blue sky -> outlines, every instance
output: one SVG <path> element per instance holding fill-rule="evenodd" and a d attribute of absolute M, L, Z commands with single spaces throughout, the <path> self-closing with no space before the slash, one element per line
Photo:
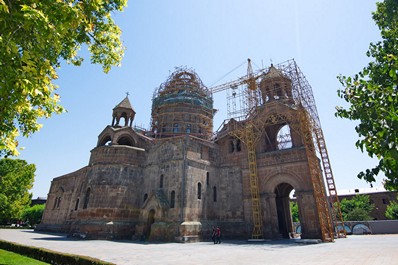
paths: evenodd
<path fill-rule="evenodd" d="M 122 38 L 127 49 L 121 67 L 112 69 L 110 73 L 104 75 L 100 65 L 91 65 L 87 59 L 80 68 L 63 63 L 59 72 L 59 79 L 55 81 L 63 104 L 69 112 L 42 121 L 43 129 L 29 138 L 20 139 L 20 145 L 26 148 L 19 157 L 37 165 L 33 197 L 46 196 L 53 178 L 72 172 L 88 164 L 91 149 L 96 146 L 98 134 L 112 122 L 112 108 L 125 97 L 126 91 L 130 93 L 130 100 L 136 112 L 135 124 L 149 129 L 151 102 L 154 90 L 166 80 L 175 67 L 184 66 L 195 69 L 206 86 L 211 86 L 224 75 L 248 59 L 252 59 L 254 70 L 294 58 L 312 87 L 316 102 L 338 190 L 369 187 L 367 183 L 356 178 L 358 172 L 377 163 L 355 148 L 354 144 L 357 139 L 354 122 L 334 117 L 335 106 L 345 104 L 338 98 L 336 90 L 340 87 L 336 75 L 353 75 L 362 69 L 370 60 L 365 54 L 370 42 L 379 40 L 379 32 L 370 15 L 376 9 L 375 1 L 361 1 L 283 0 L 279 1 L 259 0 L 205 0 L 199 1 L 175 0 L 131 1 L 124 12 L 113 15 L 123 32 Z M 214 124 L 215 130 L 227 116 L 226 96 L 223 91 L 215 95 L 215 108 L 220 110 L 216 115 Z M 234 80 L 246 72 L 245 64 L 218 83 Z M 381 176 L 375 186 L 381 186 Z M 82 49 L 82 54 L 87 56 L 87 51 Z"/>

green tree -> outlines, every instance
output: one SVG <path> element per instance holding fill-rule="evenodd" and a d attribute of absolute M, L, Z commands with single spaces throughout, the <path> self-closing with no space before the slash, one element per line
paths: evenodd
<path fill-rule="evenodd" d="M 14 219 L 19 219 L 25 207 L 31 203 L 31 196 L 29 192 L 33 185 L 35 172 L 36 168 L 34 164 L 28 164 L 25 160 L 4 158 L 0 160 L 0 223 L 8 222 Z"/>
<path fill-rule="evenodd" d="M 39 224 L 41 221 L 43 213 L 45 208 L 45 204 L 36 204 L 38 205 L 31 206 L 24 209 L 22 216 L 22 220 L 32 226 Z"/>
<path fill-rule="evenodd" d="M 55 93 L 56 87 L 53 81 L 58 78 L 56 71 L 60 66 L 60 62 L 64 60 L 77 66 L 82 63 L 83 58 L 78 56 L 78 52 L 83 44 L 87 46 L 91 54 L 91 62 L 102 64 L 104 72 L 108 72 L 112 66 L 119 65 L 124 52 L 124 48 L 120 40 L 121 31 L 112 19 L 111 14 L 114 10 L 122 11 L 128 0 L 0 0 L 0 151 L 6 154 L 18 155 L 18 146 L 17 135 L 27 136 L 39 130 L 42 126 L 38 122 L 38 118 L 47 118 L 56 113 L 65 111 L 59 103 L 59 95 Z"/>
<path fill-rule="evenodd" d="M 371 212 L 374 208 L 374 204 L 370 203 L 370 200 L 368 195 L 357 195 L 351 199 L 343 199 L 340 203 L 341 210 L 344 221 L 361 221 L 372 220 L 372 217 L 370 215 Z"/>
<path fill-rule="evenodd" d="M 388 205 L 386 210 L 385 215 L 388 219 L 394 220 L 398 220 L 398 202 L 396 201 L 391 201 L 389 205 Z M 397 199 L 398 201 L 398 196 Z"/>
<path fill-rule="evenodd" d="M 299 218 L 298 209 L 298 204 L 296 202 L 292 202 L 291 200 L 290 204 L 290 208 L 292 217 L 292 221 L 295 222 L 300 222 Z"/>
<path fill-rule="evenodd" d="M 386 0 L 377 4 L 377 9 L 373 14 L 373 18 L 381 32 L 381 40 L 376 43 L 371 43 L 367 55 L 374 59 L 364 69 L 353 77 L 339 76 L 339 80 L 343 87 L 343 89 L 338 90 L 338 96 L 349 103 L 349 108 L 337 107 L 336 116 L 353 120 L 360 121 L 355 129 L 359 136 L 359 140 L 356 143 L 357 148 L 367 152 L 370 157 L 376 157 L 379 161 L 378 165 L 371 169 L 367 169 L 358 174 L 359 178 L 364 179 L 368 182 L 374 182 L 377 174 L 381 171 L 385 173 L 386 179 L 384 184 L 386 188 L 391 190 L 398 189 L 398 104 L 397 88 L 398 80 L 397 74 L 398 70 L 398 0 Z"/>

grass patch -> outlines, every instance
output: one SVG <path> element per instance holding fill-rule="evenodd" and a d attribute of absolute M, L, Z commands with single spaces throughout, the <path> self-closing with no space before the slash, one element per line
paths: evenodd
<path fill-rule="evenodd" d="M 39 261 L 48 262 L 48 264 L 61 265 L 115 265 L 114 263 L 107 262 L 99 260 L 99 259 L 71 254 L 63 253 L 42 248 L 37 248 L 37 247 L 21 245 L 16 243 L 0 240 L 0 249 L 6 250 L 11 252 L 20 254 L 24 256 L 32 258 Z M 25 265 L 25 263 L 11 263 L 14 264 L 21 264 Z M 0 265 L 5 265 L 0 262 Z M 10 264 L 6 263 L 8 265 Z"/>
<path fill-rule="evenodd" d="M 30 258 L 11 252 L 1 249 L 0 250 L 0 265 L 22 265 L 20 264 L 27 265 L 43 265 L 48 264 L 50 263 L 46 263 Z"/>

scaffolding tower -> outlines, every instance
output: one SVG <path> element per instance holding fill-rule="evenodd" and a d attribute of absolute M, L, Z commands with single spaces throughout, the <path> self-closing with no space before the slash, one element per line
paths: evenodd
<path fill-rule="evenodd" d="M 267 126 L 283 122 L 288 123 L 293 131 L 301 135 L 305 147 L 314 194 L 323 241 L 333 241 L 336 234 L 339 238 L 345 236 L 345 230 L 337 231 L 337 227 L 344 227 L 340 206 L 333 174 L 320 121 L 311 87 L 303 74 L 293 59 L 280 64 L 253 72 L 249 58 L 247 75 L 230 82 L 211 88 L 212 93 L 227 90 L 227 108 L 228 118 L 236 120 L 235 127 L 230 134 L 246 144 L 248 153 L 249 172 L 252 202 L 253 224 L 252 239 L 262 238 L 262 223 L 255 150 L 255 145 Z M 261 89 L 268 89 L 266 96 L 260 92 L 261 78 L 271 73 L 272 69 L 277 69 L 291 84 L 291 94 L 280 93 L 285 88 L 277 88 L 273 86 Z M 274 104 L 284 104 L 296 109 L 296 115 L 292 117 L 276 114 L 265 120 L 257 117 L 258 111 L 265 101 Z M 285 135 L 281 135 L 281 144 L 287 141 Z M 276 99 L 282 99 L 283 97 L 287 99 L 272 101 Z M 322 169 L 319 162 L 321 161 Z"/>
<path fill-rule="evenodd" d="M 204 85 L 201 80 L 194 70 L 184 67 L 178 67 L 160 87 L 154 91 L 152 102 L 151 125 L 151 132 L 147 134 L 159 139 L 160 138 L 171 137 L 188 134 L 205 139 L 211 139 L 213 128 L 213 118 L 214 114 L 212 92 Z"/>

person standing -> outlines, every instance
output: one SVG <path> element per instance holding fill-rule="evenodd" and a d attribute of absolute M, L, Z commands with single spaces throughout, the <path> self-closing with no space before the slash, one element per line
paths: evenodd
<path fill-rule="evenodd" d="M 221 244 L 221 231 L 219 227 L 217 227 L 216 230 L 216 240 L 215 244 Z"/>
<path fill-rule="evenodd" d="M 212 232 L 212 233 L 211 237 L 213 241 L 214 244 L 216 244 L 216 229 L 213 225 Z"/>

